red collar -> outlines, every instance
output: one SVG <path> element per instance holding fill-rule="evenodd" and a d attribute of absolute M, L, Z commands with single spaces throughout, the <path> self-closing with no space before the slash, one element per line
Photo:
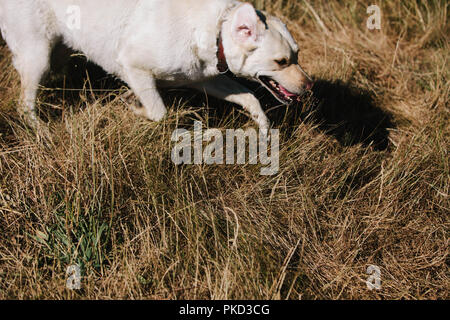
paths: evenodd
<path fill-rule="evenodd" d="M 227 73 L 229 71 L 229 67 L 227 61 L 224 51 L 224 49 L 221 32 L 220 32 L 217 40 L 218 48 L 217 55 L 218 61 L 217 68 L 220 73 L 223 74 Z"/>

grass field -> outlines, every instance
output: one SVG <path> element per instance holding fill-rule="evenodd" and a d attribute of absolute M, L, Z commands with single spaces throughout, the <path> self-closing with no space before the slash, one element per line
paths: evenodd
<path fill-rule="evenodd" d="M 53 73 L 39 94 L 40 117 L 50 129 L 39 137 L 22 122 L 16 110 L 21 86 L 4 41 L 0 43 L 0 298 L 25 299 L 437 299 L 450 299 L 449 244 L 450 177 L 449 160 L 450 131 L 449 104 L 449 4 L 446 0 L 377 1 L 382 13 L 382 30 L 369 30 L 366 26 L 368 1 L 258 1 L 258 6 L 282 17 L 302 47 L 301 65 L 317 80 L 313 97 L 301 106 L 281 107 L 262 90 L 257 91 L 275 128 L 280 129 L 280 172 L 275 176 L 261 176 L 259 165 L 174 165 L 171 160 L 171 134 L 178 126 L 190 127 L 198 119 L 207 127 L 225 129 L 250 127 L 254 125 L 245 113 L 231 105 L 188 90 L 168 90 L 163 93 L 171 114 L 163 123 L 153 123 L 135 117 L 120 100 L 121 84 L 105 76 L 77 56 L 59 73 Z M 66 289 L 66 269 L 76 263 L 82 270 L 81 290 Z M 381 271 L 381 290 L 367 290 L 368 265 L 378 266 Z"/>

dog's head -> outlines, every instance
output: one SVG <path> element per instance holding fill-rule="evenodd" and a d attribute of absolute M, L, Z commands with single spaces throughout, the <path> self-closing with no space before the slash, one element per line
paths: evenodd
<path fill-rule="evenodd" d="M 251 4 L 243 3 L 231 12 L 229 17 L 223 26 L 222 30 L 225 52 L 230 71 L 238 76 L 261 82 L 279 101 L 285 104 L 289 104 L 300 99 L 300 95 L 312 88 L 313 83 L 309 76 L 303 71 L 298 61 L 299 48 L 286 26 L 277 18 L 268 15 L 256 10 Z"/>

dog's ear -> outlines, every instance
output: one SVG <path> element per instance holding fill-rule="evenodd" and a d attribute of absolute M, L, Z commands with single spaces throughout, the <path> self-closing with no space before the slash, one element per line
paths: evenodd
<path fill-rule="evenodd" d="M 233 40 L 242 45 L 248 46 L 249 45 L 255 45 L 259 37 L 258 32 L 258 17 L 255 8 L 251 4 L 245 3 L 238 8 L 235 13 L 233 18 L 232 25 L 232 34 Z"/>

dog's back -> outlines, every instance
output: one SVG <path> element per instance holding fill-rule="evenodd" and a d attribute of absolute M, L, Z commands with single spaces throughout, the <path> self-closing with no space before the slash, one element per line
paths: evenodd
<path fill-rule="evenodd" d="M 90 59 L 103 67 L 107 71 L 113 74 L 117 71 L 113 64 L 111 53 L 117 51 L 123 30 L 129 15 L 137 0 L 122 1 L 118 0 L 98 0 L 94 1 L 81 0 L 2 0 L 0 4 L 1 17 L 0 24 L 3 36 L 11 50 L 16 56 L 28 51 L 26 46 L 33 46 L 36 42 L 48 44 L 51 48 L 57 39 L 62 39 L 69 47 L 82 52 Z"/>
<path fill-rule="evenodd" d="M 175 46 L 182 47 L 192 47 L 192 41 L 204 46 L 199 50 L 212 50 L 216 42 L 205 42 L 207 38 L 201 34 L 211 32 L 211 27 L 217 26 L 217 18 L 234 0 L 153 0 L 149 1 L 125 0 L 2 0 L 0 3 L 0 26 L 11 51 L 18 54 L 27 50 L 23 46 L 30 45 L 35 41 L 47 42 L 52 46 L 55 40 L 62 38 L 65 43 L 73 49 L 81 52 L 91 60 L 104 68 L 107 72 L 120 76 L 120 70 L 116 62 L 118 53 L 125 42 L 136 35 L 136 29 L 145 34 L 147 41 L 153 43 L 154 49 L 148 59 L 154 59 L 158 66 L 162 61 L 170 62 L 181 54 L 174 52 Z M 161 67 L 170 71 L 170 65 Z M 189 59 L 185 56 L 185 63 L 189 64 Z M 173 53 L 173 57 L 166 56 Z"/>

